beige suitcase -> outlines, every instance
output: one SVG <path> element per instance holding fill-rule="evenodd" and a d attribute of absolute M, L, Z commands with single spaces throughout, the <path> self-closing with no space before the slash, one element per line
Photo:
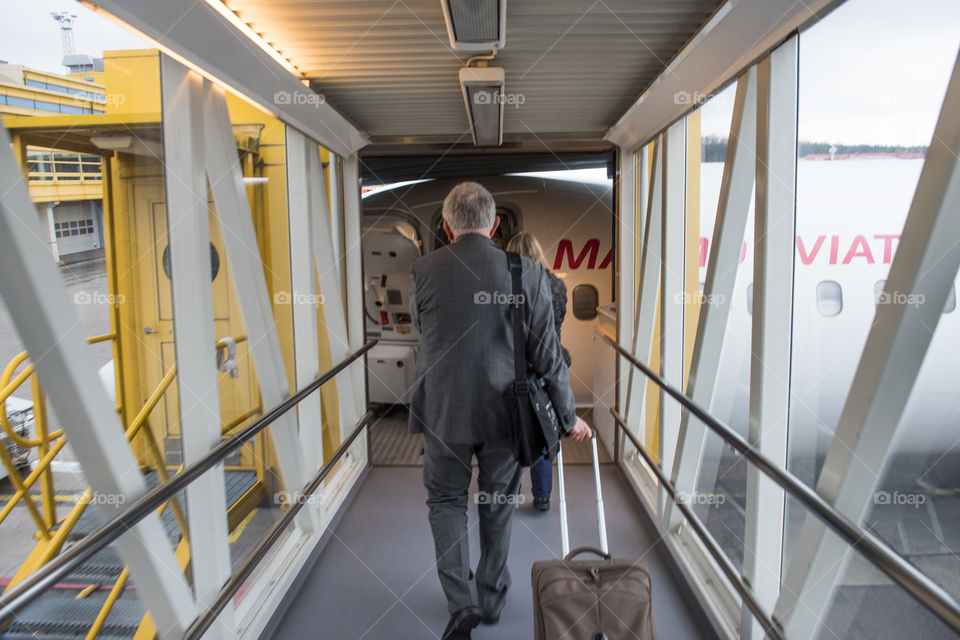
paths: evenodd
<path fill-rule="evenodd" d="M 534 628 L 536 640 L 656 640 L 656 635 L 652 604 L 652 586 L 645 562 L 638 558 L 623 559 L 613 558 L 608 554 L 596 438 L 595 433 L 591 438 L 601 548 L 582 547 L 569 551 L 562 455 L 562 450 L 557 456 L 559 501 L 563 558 L 536 562 L 532 569 L 534 604 Z M 586 554 L 597 557 L 577 559 Z"/>

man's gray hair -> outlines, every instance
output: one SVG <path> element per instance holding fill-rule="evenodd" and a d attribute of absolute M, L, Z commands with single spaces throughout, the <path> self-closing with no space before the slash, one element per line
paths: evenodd
<path fill-rule="evenodd" d="M 496 208 L 493 197 L 488 190 L 478 183 L 469 181 L 461 183 L 454 187 L 444 200 L 442 215 L 452 231 L 457 235 L 467 232 L 477 232 L 484 233 L 489 232 L 495 222 Z"/>

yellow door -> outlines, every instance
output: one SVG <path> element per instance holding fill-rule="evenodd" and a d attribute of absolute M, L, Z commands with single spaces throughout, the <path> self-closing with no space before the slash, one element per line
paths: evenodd
<path fill-rule="evenodd" d="M 136 365 L 125 373 L 140 376 L 141 406 L 175 362 L 170 264 L 163 182 L 159 176 L 136 174 L 125 179 L 126 205 L 132 243 L 130 269 L 135 288 L 136 327 L 132 331 L 138 341 Z M 209 210 L 211 234 L 211 269 L 209 273 L 191 275 L 208 279 L 212 287 L 215 331 L 217 341 L 229 336 L 237 340 L 236 359 L 240 374 L 234 378 L 223 372 L 218 373 L 220 399 L 221 427 L 229 425 L 258 406 L 258 396 L 255 376 L 219 226 L 212 201 Z M 165 449 L 167 464 L 175 466 L 181 462 L 180 429 L 176 385 L 172 384 L 165 394 L 162 401 L 151 414 L 150 423 Z M 253 467 L 255 458 L 254 443 L 250 442 L 229 464 Z M 210 359 L 215 359 L 217 354 L 211 345 Z"/>

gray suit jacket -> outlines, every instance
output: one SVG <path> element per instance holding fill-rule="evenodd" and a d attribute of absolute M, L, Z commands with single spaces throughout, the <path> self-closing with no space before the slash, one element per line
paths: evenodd
<path fill-rule="evenodd" d="M 428 431 L 448 443 L 474 443 L 508 437 L 508 408 L 504 395 L 515 376 L 509 297 L 512 289 L 506 254 L 487 237 L 476 234 L 466 234 L 455 243 L 416 260 L 411 267 L 411 312 L 421 334 L 421 343 L 411 398 L 409 428 L 411 433 Z M 569 430 L 576 421 L 574 399 L 554 324 L 550 288 L 545 269 L 523 257 L 523 291 L 527 305 L 528 336 L 526 346 L 528 367 L 547 381 L 549 392 L 563 428 Z"/>

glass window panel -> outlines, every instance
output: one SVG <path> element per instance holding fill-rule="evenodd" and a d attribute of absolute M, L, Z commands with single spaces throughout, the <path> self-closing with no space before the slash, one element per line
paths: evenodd
<path fill-rule="evenodd" d="M 744 235 L 740 240 L 742 248 L 735 265 L 736 272 L 720 357 L 719 369 L 709 410 L 721 420 L 746 433 L 748 423 L 750 350 L 752 325 L 749 314 L 753 265 L 752 242 L 746 242 L 753 234 L 753 199 L 751 195 Z M 730 558 L 738 567 L 742 566 L 745 519 L 746 463 L 715 434 L 707 437 L 695 490 L 693 508 Z M 698 181 L 688 175 L 687 190 L 699 190 L 698 276 L 696 281 L 705 283 L 709 279 L 708 260 L 712 246 L 729 134 L 734 108 L 737 86 L 733 83 L 718 94 L 709 97 L 699 110 L 701 153 Z M 686 308 L 685 313 L 698 315 L 703 305 L 717 302 L 701 297 Z M 686 328 L 687 340 L 694 341 L 696 322 Z M 698 134 L 690 124 L 696 119 L 688 118 L 691 135 Z M 690 415 L 692 425 L 698 420 Z M 695 221 L 688 220 L 688 229 Z"/>
<path fill-rule="evenodd" d="M 57 112 L 61 112 L 61 105 L 52 102 L 39 100 L 35 100 L 34 103 L 35 104 L 34 108 L 47 111 Z"/>
<path fill-rule="evenodd" d="M 35 105 L 34 100 L 13 96 L 7 96 L 7 103 L 9 106 L 13 106 L 33 109 L 36 108 L 40 108 Z"/>
<path fill-rule="evenodd" d="M 906 5 L 889 0 L 849 0 L 800 35 L 797 194 L 797 233 L 788 469 L 812 487 L 817 482 L 880 304 L 924 304 L 909 297 L 909 292 L 886 291 L 888 278 L 960 43 L 960 4 L 944 0 L 923 0 Z M 861 480 L 877 486 L 864 524 L 953 595 L 960 596 L 960 458 L 955 419 L 960 413 L 960 394 L 953 371 L 959 350 L 955 292 L 950 292 L 924 360 L 884 467 Z M 926 624 L 914 601 L 856 557 L 842 576 L 818 636 L 824 638 L 956 637 Z M 790 507 L 786 519 L 785 559 L 791 556 L 805 511 Z"/>

